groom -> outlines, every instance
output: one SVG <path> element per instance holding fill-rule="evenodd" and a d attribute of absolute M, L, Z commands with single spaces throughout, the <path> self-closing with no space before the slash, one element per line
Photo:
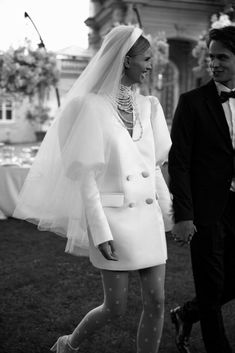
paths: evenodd
<path fill-rule="evenodd" d="M 228 26 L 223 28 L 213 29 L 209 32 L 208 44 L 211 70 L 213 79 L 206 85 L 181 95 L 173 120 L 172 133 L 172 146 L 169 156 L 170 189 L 173 195 L 173 201 L 176 223 L 172 232 L 175 239 L 186 243 L 190 243 L 192 267 L 196 292 L 196 298 L 171 311 L 171 317 L 176 329 L 176 344 L 180 353 L 189 353 L 188 340 L 193 323 L 200 319 L 202 334 L 207 353 L 232 353 L 224 328 L 221 305 L 235 298 L 235 27 Z"/>

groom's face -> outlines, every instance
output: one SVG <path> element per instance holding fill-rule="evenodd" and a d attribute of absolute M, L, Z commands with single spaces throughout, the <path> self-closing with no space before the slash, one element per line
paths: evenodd
<path fill-rule="evenodd" d="M 209 46 L 210 67 L 211 69 L 214 80 L 225 85 L 226 86 L 231 89 L 235 87 L 235 53 L 232 52 L 227 48 L 219 41 L 212 40 Z"/>

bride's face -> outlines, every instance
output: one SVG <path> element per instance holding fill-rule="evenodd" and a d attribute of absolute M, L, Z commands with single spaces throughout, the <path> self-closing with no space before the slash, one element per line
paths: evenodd
<path fill-rule="evenodd" d="M 130 84 L 141 83 L 145 81 L 149 73 L 149 72 L 152 68 L 152 53 L 151 48 L 148 48 L 145 52 L 132 57 L 128 57 L 128 55 L 125 59 L 125 77 L 127 82 L 126 83 Z"/>

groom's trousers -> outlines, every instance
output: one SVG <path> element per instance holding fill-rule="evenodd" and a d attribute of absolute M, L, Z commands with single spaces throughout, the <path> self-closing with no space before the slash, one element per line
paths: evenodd
<path fill-rule="evenodd" d="M 229 192 L 229 199 L 221 221 L 214 224 L 206 225 L 196 224 L 197 230 L 191 242 L 191 256 L 194 280 L 196 292 L 196 297 L 192 301 L 186 302 L 182 308 L 183 318 L 187 321 L 195 322 L 200 319 L 202 334 L 207 353 L 231 353 L 232 351 L 225 333 L 221 308 L 223 304 L 235 298 L 235 192 Z"/>

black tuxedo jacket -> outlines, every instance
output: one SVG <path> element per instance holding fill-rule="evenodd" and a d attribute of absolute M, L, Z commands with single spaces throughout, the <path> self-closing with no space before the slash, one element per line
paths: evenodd
<path fill-rule="evenodd" d="M 234 171 L 233 164 L 234 152 L 225 115 L 218 94 L 214 81 L 213 80 L 203 86 L 181 95 L 179 101 L 174 117 L 171 133 L 172 141 L 172 146 L 169 155 L 169 162 L 170 190 L 173 195 L 173 202 L 176 222 L 183 220 L 194 220 L 195 223 L 202 224 L 209 224 L 217 222 L 220 218 L 222 214 L 227 201 Z"/>

